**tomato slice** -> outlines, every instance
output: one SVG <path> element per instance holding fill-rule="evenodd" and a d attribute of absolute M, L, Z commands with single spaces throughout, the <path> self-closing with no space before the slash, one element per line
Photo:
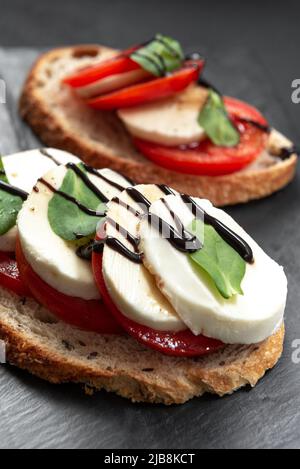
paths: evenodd
<path fill-rule="evenodd" d="M 256 122 L 262 126 L 268 127 L 268 123 L 264 116 L 253 106 L 240 100 L 236 99 L 232 97 L 225 96 L 224 101 L 227 111 L 230 116 L 234 118 L 250 120 Z"/>
<path fill-rule="evenodd" d="M 171 147 L 153 143 L 142 139 L 134 138 L 134 143 L 141 153 L 156 164 L 165 168 L 182 173 L 198 175 L 216 176 L 228 174 L 238 171 L 248 165 L 258 157 L 265 148 L 268 140 L 268 133 L 260 128 L 243 120 L 248 120 L 253 121 L 264 127 L 268 127 L 267 121 L 257 109 L 239 100 L 225 96 L 225 103 L 229 114 L 237 126 L 240 132 L 240 141 L 238 145 L 234 147 L 223 147 L 215 145 L 208 139 L 202 141 L 191 145 Z"/>
<path fill-rule="evenodd" d="M 93 258 L 92 262 L 95 279 L 104 301 L 111 312 L 122 327 L 126 331 L 137 340 L 146 346 L 159 352 L 172 356 L 184 357 L 201 356 L 210 354 L 219 350 L 225 346 L 223 343 L 217 340 L 205 337 L 201 335 L 197 336 L 193 334 L 190 330 L 186 330 L 175 333 L 166 331 L 158 331 L 139 324 L 129 319 L 120 312 L 112 300 L 107 290 L 102 273 L 102 254 L 97 253 L 93 253 Z"/>
<path fill-rule="evenodd" d="M 10 255 L 4 252 L 0 252 L 0 285 L 5 288 L 13 292 L 22 297 L 27 297 L 32 296 L 29 290 L 25 284 L 21 279 L 19 269 L 16 261 L 13 257 L 13 255 Z"/>
<path fill-rule="evenodd" d="M 141 68 L 139 64 L 130 59 L 127 51 L 122 54 L 112 58 L 99 63 L 99 64 L 92 66 L 79 70 L 73 74 L 68 76 L 63 79 L 63 83 L 67 84 L 74 88 L 86 86 L 94 82 L 112 75 L 119 74 L 139 69 Z M 129 53 L 136 49 L 131 49 Z"/>
<path fill-rule="evenodd" d="M 165 98 L 183 90 L 191 83 L 197 80 L 204 64 L 204 60 L 190 61 L 191 60 L 185 62 L 182 68 L 164 77 L 154 79 L 143 83 L 135 84 L 114 92 L 91 99 L 87 100 L 89 106 L 96 109 L 109 110 L 134 106 L 155 100 Z"/>
<path fill-rule="evenodd" d="M 65 322 L 84 330 L 100 333 L 113 334 L 118 334 L 122 333 L 122 329 L 106 307 L 104 303 L 98 300 L 86 300 L 79 298 L 68 296 L 54 289 L 41 279 L 34 271 L 27 261 L 23 253 L 19 240 L 17 240 L 16 249 L 16 255 L 21 278 L 27 286 L 36 300 L 50 311 L 56 316 Z"/>
<path fill-rule="evenodd" d="M 266 133 L 250 124 L 243 124 L 243 129 L 241 133 L 240 143 L 235 147 L 222 147 L 214 145 L 208 138 L 194 146 L 178 147 L 170 147 L 161 145 L 135 138 L 134 143 L 141 153 L 153 162 L 158 165 L 177 172 L 196 175 L 200 175 L 215 176 L 228 174 L 240 170 L 249 164 L 264 150 L 267 141 L 267 137 Z"/>

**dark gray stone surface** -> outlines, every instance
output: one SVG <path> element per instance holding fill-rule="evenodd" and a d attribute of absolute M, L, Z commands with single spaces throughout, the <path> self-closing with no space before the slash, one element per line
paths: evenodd
<path fill-rule="evenodd" d="M 287 330 L 284 354 L 278 366 L 271 372 L 252 390 L 244 390 L 223 399 L 207 396 L 177 407 L 134 405 L 124 399 L 102 392 L 90 398 L 85 397 L 79 388 L 71 385 L 55 386 L 43 382 L 9 366 L 0 366 L 0 448 L 136 448 L 237 448 L 300 447 L 300 365 L 292 362 L 293 341 L 300 338 L 299 304 L 300 262 L 299 174 L 288 188 L 264 200 L 228 209 L 231 214 L 249 231 L 271 256 L 285 266 L 289 282 L 289 293 L 286 315 Z M 168 8 L 160 2 L 159 14 L 155 15 L 156 1 L 145 4 L 136 11 L 141 2 L 96 2 L 91 0 L 67 2 L 58 10 L 58 2 L 23 2 L 3 0 L 6 15 L 0 15 L 0 39 L 4 45 L 40 46 L 79 41 L 96 41 L 121 46 L 149 36 L 156 30 L 165 31 L 181 37 L 190 49 L 200 48 L 210 54 L 206 75 L 227 93 L 248 100 L 262 109 L 273 124 L 300 143 L 299 106 L 291 104 L 291 80 L 297 77 L 296 31 L 297 11 L 292 10 L 295 2 L 285 2 L 272 10 L 269 2 L 251 2 L 244 11 L 234 9 L 236 2 L 212 2 L 219 7 L 208 6 L 201 10 L 204 3 L 184 2 L 172 2 L 173 8 Z M 8 84 L 8 105 L 0 105 L 0 152 L 6 153 L 33 147 L 38 144 L 31 132 L 19 119 L 17 113 L 17 98 L 27 70 L 37 54 L 36 49 L 0 49 L 0 74 Z M 224 25 L 224 18 L 228 18 L 228 29 Z M 149 18 L 141 24 L 141 16 Z M 95 19 L 93 8 L 100 15 Z M 134 22 L 130 22 L 134 11 Z"/>

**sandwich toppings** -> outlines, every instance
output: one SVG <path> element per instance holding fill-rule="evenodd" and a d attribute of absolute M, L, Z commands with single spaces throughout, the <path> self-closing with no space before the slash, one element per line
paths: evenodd
<path fill-rule="evenodd" d="M 270 128 L 268 122 L 257 109 L 243 102 L 230 97 L 223 97 L 216 88 L 204 80 L 201 75 L 205 62 L 202 56 L 196 53 L 185 56 L 179 42 L 172 38 L 157 34 L 154 38 L 138 46 L 134 46 L 111 58 L 89 67 L 77 71 L 73 74 L 64 78 L 63 82 L 74 89 L 79 96 L 85 100 L 88 106 L 101 110 L 115 110 L 131 136 L 133 143 L 140 152 L 154 164 L 179 173 L 203 176 L 221 176 L 239 171 L 249 166 L 262 155 L 279 156 L 273 154 L 270 142 Z M 281 153 L 284 157 L 291 154 L 289 151 Z"/>
<path fill-rule="evenodd" d="M 154 38 L 140 46 L 133 47 L 112 58 L 91 67 L 80 70 L 76 73 L 63 79 L 64 83 L 72 87 L 82 96 L 87 99 L 87 104 L 94 109 L 110 110 L 139 105 L 144 103 L 169 97 L 183 90 L 192 83 L 197 81 L 205 61 L 200 57 L 185 60 L 180 44 L 174 39 L 157 34 Z"/>
<path fill-rule="evenodd" d="M 168 355 L 191 357 L 215 352 L 230 343 L 250 344 L 263 341 L 281 325 L 286 298 L 286 279 L 282 269 L 264 253 L 250 237 L 224 212 L 213 207 L 208 201 L 180 194 L 166 185 L 136 185 L 119 174 L 108 169 L 98 170 L 84 164 L 73 155 L 65 154 L 61 165 L 59 157 L 63 156 L 47 150 L 33 154 L 37 167 L 40 160 L 49 165 L 45 174 L 40 171 L 35 185 L 21 201 L 15 229 L 15 257 L 0 252 L 0 281 L 2 286 L 21 296 L 32 296 L 61 320 L 74 326 L 99 333 L 128 333 L 146 346 Z M 2 177 L 8 178 L 9 171 L 4 168 Z M 18 182 L 19 187 L 25 187 L 25 183 Z M 264 282 L 266 275 L 272 282 Z"/>

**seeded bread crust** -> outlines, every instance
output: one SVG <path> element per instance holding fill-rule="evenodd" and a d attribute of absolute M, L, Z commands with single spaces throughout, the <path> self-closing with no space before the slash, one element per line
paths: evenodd
<path fill-rule="evenodd" d="M 115 50 L 96 45 L 88 45 L 55 49 L 42 55 L 34 65 L 25 83 L 20 102 L 20 114 L 46 145 L 63 149 L 74 153 L 90 164 L 98 168 L 109 167 L 140 183 L 166 183 L 181 192 L 209 199 L 217 206 L 241 203 L 267 196 L 280 189 L 290 182 L 294 175 L 297 161 L 296 154 L 284 161 L 264 155 L 258 158 L 255 163 L 243 170 L 226 176 L 212 177 L 185 175 L 165 169 L 148 161 L 135 149 L 125 128 L 115 113 L 98 111 L 88 108 L 68 87 L 61 84 L 61 78 L 81 66 L 89 65 L 116 54 Z M 270 146 L 277 148 L 291 143 L 275 131 L 271 136 Z"/>
<path fill-rule="evenodd" d="M 65 324 L 57 319 L 31 299 L 20 298 L 6 290 L 0 288 L 0 338 L 6 342 L 7 359 L 10 363 L 52 383 L 74 382 L 85 386 L 87 391 L 103 389 L 114 392 L 135 402 L 142 402 L 172 404 L 180 404 L 196 396 L 200 396 L 207 392 L 223 396 L 247 385 L 254 386 L 267 370 L 275 366 L 282 353 L 284 334 L 284 325 L 276 334 L 259 344 L 249 346 L 237 345 L 226 346 L 223 350 L 204 358 L 181 358 L 169 357 L 144 347 L 129 336 L 110 336 L 81 331 Z"/>

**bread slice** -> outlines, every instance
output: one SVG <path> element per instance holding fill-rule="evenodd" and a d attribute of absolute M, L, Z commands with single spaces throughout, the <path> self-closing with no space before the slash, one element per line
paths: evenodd
<path fill-rule="evenodd" d="M 276 157 L 271 157 L 266 153 L 260 156 L 254 163 L 243 170 L 226 176 L 212 177 L 185 175 L 165 169 L 148 161 L 135 149 L 125 128 L 114 112 L 103 112 L 90 109 L 67 87 L 61 84 L 61 78 L 81 66 L 92 64 L 113 55 L 117 51 L 96 45 L 59 48 L 43 54 L 33 67 L 24 86 L 20 102 L 20 112 L 22 116 L 46 145 L 63 149 L 74 153 L 90 164 L 98 168 L 109 167 L 124 174 L 140 183 L 165 183 L 180 191 L 194 196 L 207 198 L 219 206 L 239 203 L 264 197 L 280 189 L 290 182 L 294 175 L 297 158 L 296 154 L 284 161 Z M 274 131 L 271 135 L 270 144 L 276 154 L 282 146 L 292 145 L 286 138 Z"/>
<path fill-rule="evenodd" d="M 135 402 L 144 402 L 170 404 L 183 403 L 195 396 L 200 396 L 207 392 L 223 396 L 249 384 L 253 387 L 267 370 L 275 366 L 282 352 L 284 333 L 283 326 L 271 337 L 259 344 L 249 346 L 241 345 L 228 345 L 221 351 L 204 358 L 174 358 L 146 348 L 127 335 L 122 336 L 104 335 L 81 331 L 65 324 L 57 319 L 31 299 L 20 298 L 4 289 L 0 289 L 0 338 L 6 342 L 7 359 L 9 363 L 24 369 L 41 378 L 54 383 L 74 382 L 85 385 L 87 391 L 104 389 L 114 392 Z"/>

